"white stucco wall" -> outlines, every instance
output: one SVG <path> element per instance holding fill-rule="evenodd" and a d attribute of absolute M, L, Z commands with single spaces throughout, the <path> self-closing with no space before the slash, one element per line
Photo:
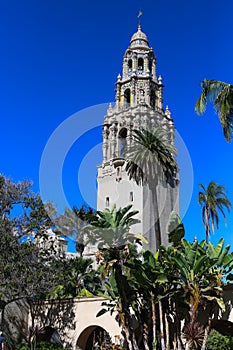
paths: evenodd
<path fill-rule="evenodd" d="M 96 327 L 101 327 L 108 332 L 114 343 L 115 336 L 121 336 L 121 329 L 114 317 L 107 313 L 99 317 L 96 317 L 97 313 L 101 310 L 102 306 L 101 305 L 104 299 L 99 297 L 82 297 L 84 298 L 79 298 L 56 301 L 48 301 L 35 303 L 34 308 L 36 315 L 34 322 L 35 327 L 37 325 L 39 329 L 42 329 L 49 326 L 57 330 L 64 345 L 71 347 L 73 350 L 80 349 L 84 350 L 88 336 Z M 30 315 L 29 320 L 29 328 L 32 324 L 32 318 Z"/>
<path fill-rule="evenodd" d="M 111 315 L 108 313 L 96 318 L 97 313 L 101 310 L 104 299 L 97 297 L 82 297 L 84 298 L 79 298 L 56 301 L 35 302 L 35 310 L 38 308 L 39 312 L 35 321 L 34 326 L 38 326 L 39 330 L 49 326 L 57 330 L 64 344 L 70 346 L 72 350 L 86 350 L 85 346 L 89 335 L 96 327 L 100 327 L 107 331 L 112 339 L 113 343 L 115 340 L 115 336 L 121 336 L 121 329 L 115 319 L 115 315 Z M 229 285 L 224 288 L 224 298 L 226 306 L 226 311 L 222 313 L 218 308 L 213 318 L 214 320 L 221 319 L 233 322 L 233 286 Z M 32 326 L 32 317 L 25 314 L 27 316 L 28 328 Z"/>

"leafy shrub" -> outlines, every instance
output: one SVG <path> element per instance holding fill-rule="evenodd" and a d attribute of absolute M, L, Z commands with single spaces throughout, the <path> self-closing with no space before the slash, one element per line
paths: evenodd
<path fill-rule="evenodd" d="M 30 347 L 28 345 L 24 344 L 25 345 L 18 345 L 16 348 L 16 350 L 30 350 Z"/>
<path fill-rule="evenodd" d="M 42 341 L 44 342 L 40 342 L 36 344 L 36 350 L 61 350 L 61 346 L 58 346 L 60 345 L 55 343 L 49 342 Z M 17 350 L 30 350 L 30 347 L 28 345 L 24 344 L 25 345 L 21 345 L 17 347 Z"/>
<path fill-rule="evenodd" d="M 233 350 L 233 337 L 227 336 L 225 336 L 214 330 L 213 329 L 210 333 L 207 343 L 207 350 Z"/>

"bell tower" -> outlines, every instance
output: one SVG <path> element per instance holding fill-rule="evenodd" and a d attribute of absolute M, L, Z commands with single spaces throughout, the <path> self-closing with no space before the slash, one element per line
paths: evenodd
<path fill-rule="evenodd" d="M 149 48 L 149 45 L 147 37 L 141 30 L 141 26 L 139 24 L 138 30 L 131 38 L 129 47 L 126 51 L 123 60 L 122 78 L 118 74 L 118 80 L 116 84 L 116 105 L 120 107 L 123 106 L 129 106 L 134 107 L 141 103 L 145 103 L 147 106 L 162 108 L 162 91 L 163 85 L 160 77 L 157 82 L 156 73 L 156 59 L 152 48 Z"/>
<path fill-rule="evenodd" d="M 125 143 L 130 144 L 132 140 L 132 130 L 137 129 L 151 129 L 158 126 L 166 130 L 167 143 L 174 143 L 174 124 L 168 106 L 164 111 L 163 106 L 163 85 L 161 76 L 157 77 L 156 68 L 156 58 L 153 50 L 149 45 L 148 38 L 139 25 L 136 33 L 131 37 L 130 44 L 123 57 L 122 70 L 122 75 L 118 75 L 115 89 L 116 93 L 114 107 L 111 103 L 104 118 L 103 129 L 103 159 L 102 164 L 98 166 L 98 187 L 97 210 L 102 210 L 106 208 L 111 208 L 114 204 L 118 207 L 123 207 L 129 204 L 133 205 L 133 209 L 139 210 L 139 218 L 141 222 L 132 228 L 132 232 L 143 234 L 147 239 L 149 243 L 146 248 L 155 251 L 158 247 L 158 241 L 156 235 L 154 222 L 156 221 L 152 200 L 153 197 L 147 185 L 139 186 L 132 180 L 130 180 L 125 170 L 126 159 L 123 158 L 122 149 Z M 170 212 L 174 209 L 178 214 L 178 180 L 175 185 L 168 184 L 158 173 L 158 179 L 156 179 L 159 217 L 161 237 L 161 243 L 167 246 L 168 240 L 167 224 Z"/>

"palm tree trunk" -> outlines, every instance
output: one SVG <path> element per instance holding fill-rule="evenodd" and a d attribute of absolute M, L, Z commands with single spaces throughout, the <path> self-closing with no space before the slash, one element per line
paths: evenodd
<path fill-rule="evenodd" d="M 202 345 L 201 350 L 205 350 L 206 348 L 206 346 L 209 334 L 211 327 L 211 322 L 212 318 L 210 317 L 209 316 L 207 325 L 205 329 L 204 337 Z"/>
<path fill-rule="evenodd" d="M 164 332 L 163 317 L 163 311 L 161 299 L 158 304 L 159 304 L 159 309 L 160 325 L 160 330 L 161 346 L 161 350 L 165 350 L 165 339 Z"/>
<path fill-rule="evenodd" d="M 168 316 L 166 312 L 165 317 L 165 322 L 166 338 L 166 350 L 170 349 L 170 336 L 169 327 Z"/>
<path fill-rule="evenodd" d="M 148 335 L 148 325 L 147 327 L 146 323 L 144 323 L 143 328 L 143 340 L 144 348 L 145 350 L 149 350 Z"/>
<path fill-rule="evenodd" d="M 8 303 L 2 300 L 0 300 L 0 329 L 3 330 L 4 330 L 5 316 L 5 310 Z"/>
<path fill-rule="evenodd" d="M 132 319 L 128 305 L 127 298 L 127 297 L 122 280 L 123 275 L 122 274 L 122 270 L 121 266 L 119 262 L 118 261 L 115 265 L 115 276 L 117 287 L 118 290 L 120 295 L 122 306 L 122 311 L 124 314 L 125 322 L 125 326 L 128 330 L 125 330 L 128 334 L 129 343 L 128 344 L 130 350 L 139 350 L 136 340 L 135 335 L 134 328 L 132 323 Z"/>
<path fill-rule="evenodd" d="M 156 312 L 155 301 L 155 297 L 153 293 L 152 294 L 151 299 L 152 315 L 152 331 L 153 339 L 152 346 L 153 350 L 156 350 L 157 339 L 156 334 Z"/>
<path fill-rule="evenodd" d="M 159 206 L 157 192 L 157 188 L 155 188 L 154 198 L 155 212 L 156 218 L 155 225 L 156 243 L 156 250 L 159 249 L 160 246 L 162 242 L 161 239 L 161 232 L 160 221 L 159 214 L 160 216 L 159 210 Z"/>
<path fill-rule="evenodd" d="M 4 316 L 5 306 L 3 306 L 0 311 L 0 329 L 2 330 L 4 327 Z"/>
<path fill-rule="evenodd" d="M 130 338 L 129 330 L 125 323 L 125 320 L 124 320 L 122 325 L 123 333 L 125 339 L 127 343 L 128 347 L 129 350 L 134 350 L 131 343 Z"/>
<path fill-rule="evenodd" d="M 205 221 L 206 237 L 206 242 L 207 244 L 209 240 L 210 230 L 210 219 L 208 211 L 208 208 L 205 208 Z"/>
<path fill-rule="evenodd" d="M 177 350 L 183 350 L 184 348 L 183 342 L 182 342 L 180 334 L 178 334 L 177 337 L 177 343 L 178 347 L 177 345 Z"/>
<path fill-rule="evenodd" d="M 148 186 L 151 193 L 151 201 L 152 199 L 151 208 L 152 212 L 153 211 L 154 220 L 153 227 L 154 229 L 153 236 L 148 238 L 151 245 L 151 249 L 153 252 L 157 252 L 155 251 L 158 250 L 161 244 L 161 231 L 159 213 L 159 208 L 157 192 L 157 180 L 156 183 L 151 183 L 150 181 Z"/>
<path fill-rule="evenodd" d="M 174 350 L 182 350 L 184 349 L 184 345 L 181 338 L 181 322 L 179 318 L 178 312 L 178 308 L 177 301 L 174 301 L 175 319 L 175 332 L 174 336 L 175 338 L 176 348 L 174 345 Z"/>
<path fill-rule="evenodd" d="M 140 330 L 142 337 L 144 348 L 145 350 L 149 350 L 148 333 L 148 327 L 145 321 L 143 324 L 141 317 L 141 312 L 138 311 L 140 310 L 135 310 L 135 314 L 137 318 L 137 321 L 139 325 Z"/>

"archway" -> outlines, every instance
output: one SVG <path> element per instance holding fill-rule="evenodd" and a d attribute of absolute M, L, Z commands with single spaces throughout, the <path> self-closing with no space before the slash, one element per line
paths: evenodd
<path fill-rule="evenodd" d="M 131 101 L 131 93 L 129 88 L 127 88 L 124 93 L 124 105 L 130 105 Z"/>
<path fill-rule="evenodd" d="M 76 349 L 89 350 L 96 350 L 102 348 L 102 349 L 106 349 L 110 347 L 111 343 L 111 338 L 108 332 L 103 328 L 99 326 L 95 325 L 86 328 L 80 335 L 77 341 L 76 348 Z"/>
<path fill-rule="evenodd" d="M 124 156 L 124 151 L 126 143 L 127 134 L 127 130 L 126 128 L 122 128 L 119 132 L 119 156 L 122 157 Z"/>
<path fill-rule="evenodd" d="M 151 75 L 152 73 L 152 61 L 150 59 L 149 64 L 149 71 Z"/>
<path fill-rule="evenodd" d="M 142 74 L 142 73 L 144 70 L 144 62 L 143 58 L 140 57 L 138 60 L 138 74 Z"/>
<path fill-rule="evenodd" d="M 156 97 L 155 92 L 156 91 L 152 90 L 150 96 L 150 104 L 152 108 L 155 108 Z"/>
<path fill-rule="evenodd" d="M 132 59 L 129 59 L 128 62 L 128 74 L 131 75 L 132 71 Z"/>

